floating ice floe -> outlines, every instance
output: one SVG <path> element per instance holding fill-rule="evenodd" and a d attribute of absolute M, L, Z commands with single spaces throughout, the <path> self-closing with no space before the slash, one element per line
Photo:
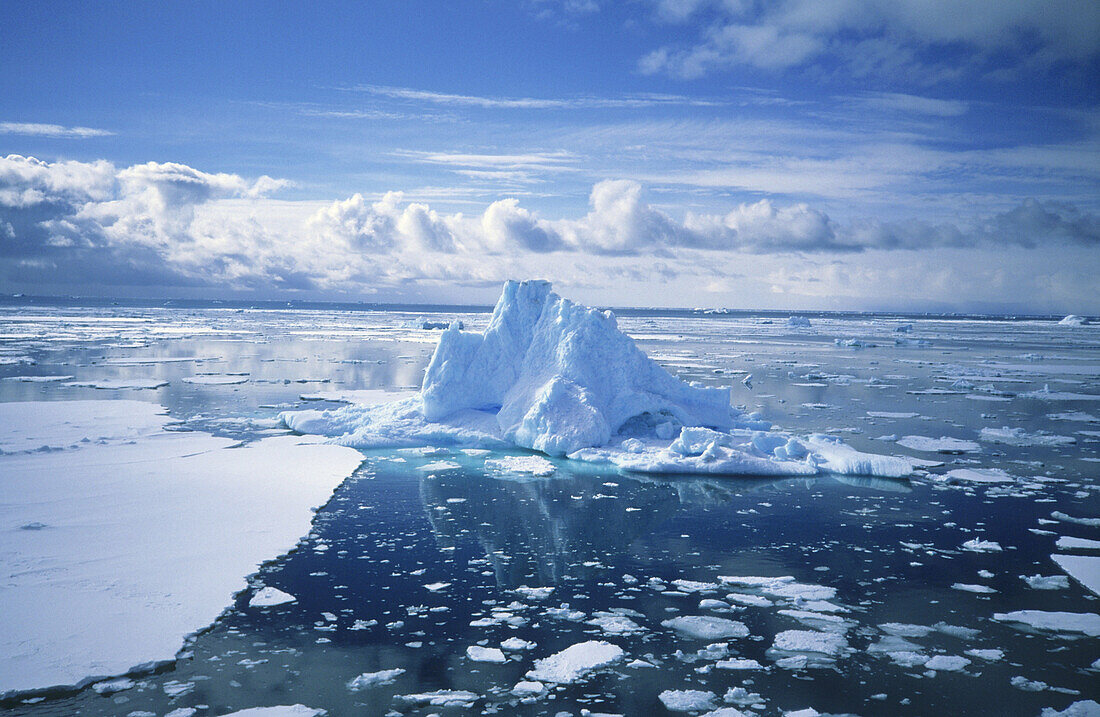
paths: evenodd
<path fill-rule="evenodd" d="M 658 695 L 658 699 L 667 710 L 675 712 L 701 712 L 705 710 L 712 710 L 716 708 L 718 703 L 718 698 L 716 694 L 710 691 L 692 690 L 665 690 Z"/>
<path fill-rule="evenodd" d="M 325 710 L 305 706 L 300 704 L 292 705 L 250 708 L 226 714 L 222 717 L 321 717 L 326 714 Z"/>
<path fill-rule="evenodd" d="M 1066 536 L 1060 536 L 1056 542 L 1056 547 L 1060 549 L 1069 550 L 1075 549 L 1096 550 L 1100 550 L 1100 540 L 1081 538 Z"/>
<path fill-rule="evenodd" d="M 1055 391 L 1050 390 L 1049 385 L 1044 385 L 1043 389 L 1027 392 L 1019 395 L 1022 397 L 1050 401 L 1100 401 L 1100 394 L 1088 394 L 1075 392 Z"/>
<path fill-rule="evenodd" d="M 995 613 L 992 618 L 997 621 L 1020 624 L 1038 630 L 1061 634 L 1081 634 L 1093 637 L 1100 637 L 1100 614 L 1053 611 L 1027 610 L 1021 610 L 1008 613 Z"/>
<path fill-rule="evenodd" d="M 1029 576 L 1020 575 L 1020 579 L 1024 580 L 1031 589 L 1050 590 L 1064 589 L 1068 587 L 1068 578 L 1062 575 L 1048 576 L 1037 575 Z"/>
<path fill-rule="evenodd" d="M 1077 442 L 1074 437 L 1039 433 L 1028 433 L 1021 428 L 1011 428 L 1006 426 L 1002 428 L 982 428 L 980 432 L 980 441 L 1016 446 L 1058 446 L 1071 445 Z"/>
<path fill-rule="evenodd" d="M 355 405 L 329 410 L 284 412 L 279 418 L 293 431 L 326 435 L 339 444 L 363 448 L 439 445 L 494 449 L 516 447 L 647 473 L 700 473 L 720 475 L 815 475 L 825 473 L 901 478 L 913 473 L 914 464 L 905 458 L 857 452 L 830 435 L 799 437 L 771 430 L 770 424 L 730 406 L 730 389 L 689 384 L 673 376 L 642 352 L 630 337 L 619 330 L 614 315 L 578 305 L 553 294 L 547 281 L 507 282 L 484 333 L 464 332 L 455 324 L 442 333 L 417 396 L 372 406 Z"/>
<path fill-rule="evenodd" d="M 249 606 L 254 608 L 278 606 L 289 603 L 296 602 L 297 598 L 290 594 L 273 587 L 267 586 L 257 591 L 249 601 Z"/>
<path fill-rule="evenodd" d="M 1088 700 L 1077 701 L 1060 711 L 1053 708 L 1044 708 L 1039 717 L 1100 717 L 1100 703 L 1090 699 Z"/>
<path fill-rule="evenodd" d="M 670 628 L 687 637 L 697 639 L 714 640 L 738 637 L 747 637 L 749 633 L 747 626 L 740 622 L 712 616 L 681 616 L 661 622 L 662 626 Z"/>
<path fill-rule="evenodd" d="M 360 691 L 377 687 L 393 684 L 397 678 L 407 671 L 401 668 L 385 670 L 361 674 L 349 681 L 346 685 L 347 689 L 351 691 Z"/>
<path fill-rule="evenodd" d="M 622 660 L 625 654 L 622 648 L 604 641 L 588 641 L 575 644 L 553 655 L 535 661 L 534 668 L 525 675 L 530 680 L 560 684 L 566 684 L 575 682 L 594 670 L 609 666 Z"/>
<path fill-rule="evenodd" d="M 995 468 L 982 469 L 968 468 L 951 469 L 942 477 L 943 481 L 951 483 L 960 482 L 985 483 L 1012 483 L 1016 480 L 1003 470 Z"/>
<path fill-rule="evenodd" d="M 181 378 L 181 382 L 196 385 L 234 385 L 246 383 L 250 378 L 246 375 L 226 375 L 204 374 Z"/>
<path fill-rule="evenodd" d="M 132 379 L 109 379 L 87 380 L 66 382 L 62 386 L 71 387 L 84 387 L 105 390 L 151 390 L 160 388 L 169 384 L 168 380 L 136 378 Z"/>
<path fill-rule="evenodd" d="M 975 538 L 965 542 L 961 545 L 961 549 L 973 552 L 1001 552 L 1003 549 L 1000 544 L 994 541 L 988 541 Z"/>
<path fill-rule="evenodd" d="M 508 660 L 502 650 L 498 648 L 489 648 L 474 645 L 467 647 L 466 654 L 467 658 L 475 662 L 482 662 L 502 664 Z"/>
<path fill-rule="evenodd" d="M 1100 557 L 1094 556 L 1062 555 L 1056 554 L 1050 557 L 1066 573 L 1085 588 L 1094 594 L 1100 595 Z"/>
<path fill-rule="evenodd" d="M 432 692 L 398 695 L 393 698 L 397 701 L 409 705 L 424 705 L 440 707 L 447 707 L 470 706 L 481 697 L 476 693 L 464 690 L 452 690 L 444 689 Z"/>
<path fill-rule="evenodd" d="M 933 438 L 922 436 L 909 435 L 897 440 L 898 444 L 909 449 L 924 452 L 934 452 L 948 454 L 958 454 L 979 451 L 981 447 L 976 442 L 948 437 Z"/>

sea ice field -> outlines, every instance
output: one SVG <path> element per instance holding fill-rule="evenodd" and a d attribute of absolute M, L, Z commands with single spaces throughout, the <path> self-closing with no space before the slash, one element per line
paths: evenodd
<path fill-rule="evenodd" d="M 519 285 L 501 310 L 340 305 L 92 302 L 4 299 L 0 313 L 0 713 L 14 715 L 574 715 L 1100 715 L 1100 356 L 1100 325 L 1058 319 L 632 310 L 610 317 L 550 298 L 549 287 Z"/>

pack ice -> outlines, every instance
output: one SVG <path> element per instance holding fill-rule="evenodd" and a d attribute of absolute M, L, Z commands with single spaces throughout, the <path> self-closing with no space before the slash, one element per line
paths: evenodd
<path fill-rule="evenodd" d="M 914 467 L 907 459 L 858 452 L 829 436 L 796 437 L 771 430 L 770 423 L 731 407 L 729 389 L 683 382 L 648 357 L 617 325 L 614 315 L 577 304 L 554 294 L 546 281 L 508 281 L 483 333 L 464 331 L 455 324 L 442 333 L 417 395 L 385 404 L 282 413 L 281 420 L 294 431 L 329 436 L 342 445 L 367 448 L 439 444 L 496 448 L 525 448 L 560 457 L 611 464 L 634 472 L 669 472 L 738 475 L 811 475 L 828 472 L 889 477 L 907 477 Z"/>

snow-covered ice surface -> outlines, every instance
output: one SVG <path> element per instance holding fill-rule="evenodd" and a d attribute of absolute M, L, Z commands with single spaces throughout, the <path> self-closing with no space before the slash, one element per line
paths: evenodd
<path fill-rule="evenodd" d="M 82 431 L 94 440 L 54 450 L 0 456 L 0 525 L 5 535 L 0 551 L 3 608 L 0 612 L 0 694 L 80 684 L 172 659 L 188 636 L 213 622 L 259 564 L 289 550 L 309 528 L 312 507 L 321 505 L 360 462 L 356 452 L 290 436 L 272 437 L 235 449 L 231 440 L 197 432 L 167 432 L 168 418 L 153 405 L 127 401 L 0 402 L 0 431 L 17 431 L 24 442 L 46 444 L 59 423 L 67 432 L 65 444 Z"/>
<path fill-rule="evenodd" d="M 681 453 L 677 474 L 633 473 L 624 464 L 670 448 L 681 431 L 643 419 L 604 447 L 606 461 L 565 459 L 516 448 L 490 410 L 482 423 L 460 420 L 427 437 L 420 426 L 404 445 L 362 443 L 365 462 L 299 532 L 299 548 L 276 558 L 295 538 L 272 553 L 234 600 L 230 594 L 255 567 L 243 567 L 217 605 L 226 608 L 162 673 L 112 674 L 78 692 L 52 692 L 0 703 L 6 713 L 22 715 L 225 715 L 254 708 L 331 714 L 668 714 L 661 696 L 678 706 L 693 700 L 715 714 L 1005 715 L 1084 714 L 1097 697 L 1096 598 L 1079 580 L 1100 536 L 1095 409 L 1100 392 L 1100 327 L 1033 320 L 810 315 L 810 329 L 778 316 L 617 311 L 616 325 L 675 378 L 729 393 L 734 417 L 756 415 L 822 457 L 854 466 L 865 456 L 907 456 L 908 479 L 813 473 L 750 478 L 688 472 Z M 441 332 L 407 325 L 430 314 L 418 306 L 406 313 L 361 306 L 76 306 L 0 304 L 0 355 L 23 358 L 1 367 L 0 401 L 36 405 L 75 400 L 109 403 L 82 424 L 53 419 L 45 440 L 4 432 L 0 462 L 89 457 L 93 451 L 137 451 L 153 442 L 222 440 L 226 455 L 254 449 L 268 437 L 287 438 L 278 415 L 418 394 Z M 757 434 L 719 429 L 728 439 L 691 431 L 680 443 L 687 453 L 709 446 L 775 462 L 778 443 L 770 436 L 746 451 Z M 897 443 L 908 435 L 978 443 L 977 451 L 932 454 Z M 54 522 L 38 517 L 0 525 L 16 541 L 57 538 Z M 431 312 L 432 323 L 462 322 L 473 333 L 488 327 L 490 312 Z M 164 527 L 203 524 L 201 511 L 179 504 Z M 186 560 L 151 563 L 194 581 L 206 575 Z M 609 644 L 604 658 L 580 649 L 558 663 L 540 662 L 587 643 Z M 189 383 L 196 376 L 247 377 L 244 383 Z M 703 617 L 717 618 L 713 632 L 683 631 Z M 164 384 L 147 390 L 94 388 L 113 384 Z M 101 631 L 102 651 L 124 638 Z M 835 345 L 836 337 L 857 339 L 862 348 Z M 253 477 L 272 474 L 262 463 L 252 463 Z M 63 606 L 82 614 L 78 597 Z"/>

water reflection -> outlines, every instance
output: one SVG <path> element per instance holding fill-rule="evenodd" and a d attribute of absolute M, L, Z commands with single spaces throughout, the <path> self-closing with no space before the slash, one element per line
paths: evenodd
<path fill-rule="evenodd" d="M 424 511 L 440 544 L 452 547 L 474 538 L 493 568 L 498 588 L 509 589 L 524 585 L 557 585 L 566 577 L 587 579 L 599 574 L 605 563 L 627 556 L 638 558 L 646 543 L 639 539 L 652 533 L 656 527 L 676 521 L 681 515 L 701 509 L 718 511 L 733 515 L 747 504 L 755 504 L 767 493 L 809 489 L 833 478 L 725 479 L 706 477 L 624 475 L 613 472 L 599 473 L 583 466 L 575 470 L 560 465 L 552 478 L 512 480 L 472 470 L 451 470 L 424 476 L 418 483 Z M 835 477 L 836 482 L 865 491 L 911 492 L 909 481 L 861 477 Z"/>

